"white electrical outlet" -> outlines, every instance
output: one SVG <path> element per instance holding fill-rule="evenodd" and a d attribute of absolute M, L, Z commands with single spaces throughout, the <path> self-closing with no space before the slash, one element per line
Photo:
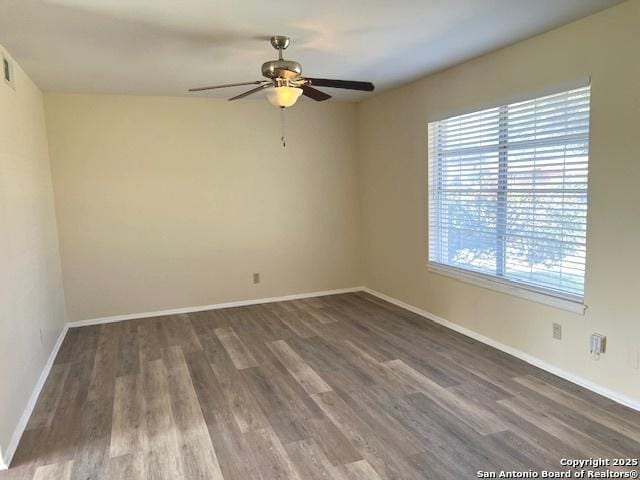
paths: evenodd
<path fill-rule="evenodd" d="M 2 65 L 2 69 L 4 81 L 13 88 L 15 89 L 15 82 L 13 64 L 8 58 L 1 54 Z"/>
<path fill-rule="evenodd" d="M 260 282 L 260 273 L 253 273 L 253 284 L 259 284 Z"/>
<path fill-rule="evenodd" d="M 606 336 L 599 334 L 595 333 L 590 336 L 590 350 L 592 357 L 596 360 L 598 360 L 601 354 L 605 353 L 606 345 Z"/>
<path fill-rule="evenodd" d="M 640 350 L 638 350 L 632 353 L 632 367 L 637 370 L 640 369 Z"/>

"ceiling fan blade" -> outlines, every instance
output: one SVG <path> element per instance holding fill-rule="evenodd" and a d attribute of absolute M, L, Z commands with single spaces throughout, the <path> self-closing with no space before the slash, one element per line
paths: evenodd
<path fill-rule="evenodd" d="M 303 95 L 304 95 L 317 101 L 321 101 L 328 100 L 332 96 L 321 91 L 307 85 L 303 84 L 301 87 L 303 91 Z"/>
<path fill-rule="evenodd" d="M 258 85 L 266 82 L 264 80 L 257 80 L 257 81 L 238 83 L 230 84 L 226 84 L 214 86 L 208 86 L 204 87 L 192 88 L 187 91 L 194 92 L 207 90 L 223 88 L 239 86 L 250 85 Z"/>
<path fill-rule="evenodd" d="M 339 80 L 331 79 L 311 78 L 305 77 L 305 80 L 309 81 L 310 85 L 336 88 L 347 89 L 365 91 L 373 91 L 375 87 L 371 82 L 355 81 Z"/>
<path fill-rule="evenodd" d="M 264 84 L 250 90 L 238 95 L 228 99 L 228 101 L 231 101 L 243 98 L 264 89 L 273 86 L 271 85 L 273 84 L 269 83 L 268 84 Z"/>

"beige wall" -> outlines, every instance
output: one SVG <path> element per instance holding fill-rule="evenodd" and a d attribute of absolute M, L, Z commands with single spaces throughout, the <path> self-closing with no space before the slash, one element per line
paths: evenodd
<path fill-rule="evenodd" d="M 65 95 L 47 94 L 45 101 L 67 304 L 70 320 L 75 320 L 348 287 L 360 285 L 358 239 L 359 200 L 356 173 L 356 105 L 302 102 L 286 112 L 287 148 L 280 146 L 280 112 L 264 99 L 230 102 L 200 98 Z M 261 284 L 252 285 L 252 272 L 261 273 Z"/>
<path fill-rule="evenodd" d="M 0 451 L 6 455 L 11 437 L 48 357 L 65 321 L 64 304 L 47 142 L 42 94 L 14 61 L 15 91 L 0 77 L 0 369 Z"/>
<path fill-rule="evenodd" d="M 366 265 L 365 284 L 373 288 L 541 359 L 553 365 L 640 400 L 640 371 L 633 367 L 633 359 L 640 349 L 640 317 L 637 298 L 640 291 L 640 188 L 640 66 L 638 47 L 640 40 L 640 1 L 634 0 L 598 14 L 375 97 L 359 105 L 359 152 L 363 198 L 363 244 Z M 515 97 L 542 92 L 591 75 L 592 89 L 586 300 L 588 309 L 584 317 L 430 273 L 426 268 L 427 122 L 448 116 L 506 102 Z M 588 337 L 594 331 L 608 336 L 608 352 L 598 361 L 591 360 L 588 350 Z M 552 321 L 563 325 L 563 340 L 552 340 Z"/>

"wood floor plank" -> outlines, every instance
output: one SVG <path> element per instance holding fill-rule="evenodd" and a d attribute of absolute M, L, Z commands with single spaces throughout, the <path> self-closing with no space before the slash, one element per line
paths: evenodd
<path fill-rule="evenodd" d="M 317 444 L 312 440 L 301 440 L 301 441 L 289 443 L 285 447 L 301 478 L 305 480 L 345 480 L 342 472 L 334 467 Z"/>
<path fill-rule="evenodd" d="M 270 371 L 260 367 L 242 370 L 242 374 L 264 415 L 283 443 L 287 443 L 307 438 L 308 434 L 304 427 L 304 420 L 316 415 L 296 393 L 286 381 L 278 380 L 269 374 Z"/>
<path fill-rule="evenodd" d="M 568 393 L 575 395 L 589 402 L 602 408 L 606 408 L 617 405 L 612 399 L 605 397 L 576 384 L 540 369 L 529 369 L 517 376 L 533 375 L 540 379 L 557 387 Z"/>
<path fill-rule="evenodd" d="M 176 427 L 183 471 L 186 478 L 208 478 L 214 480 L 223 480 L 218 460 L 214 449 L 203 417 L 198 398 L 193 386 L 181 347 L 170 347 L 166 353 L 167 371 L 167 382 L 171 403 L 171 409 Z"/>
<path fill-rule="evenodd" d="M 283 340 L 268 343 L 270 349 L 278 358 L 289 372 L 309 394 L 320 393 L 331 391 L 331 387 Z"/>
<path fill-rule="evenodd" d="M 200 342 L 203 347 L 203 353 L 210 363 L 217 364 L 217 363 L 230 364 L 235 368 L 235 367 L 223 345 L 213 331 L 199 335 Z"/>
<path fill-rule="evenodd" d="M 316 336 L 319 337 L 323 337 L 327 335 L 326 324 L 327 322 L 320 322 L 316 317 L 312 316 L 309 312 L 303 311 L 299 311 L 295 313 L 296 317 L 306 329 L 313 333 L 312 337 Z"/>
<path fill-rule="evenodd" d="M 140 354 L 138 334 L 137 324 L 134 320 L 130 322 L 122 322 L 122 332 L 119 338 L 118 361 L 116 376 L 121 376 L 140 373 Z"/>
<path fill-rule="evenodd" d="M 308 314 L 314 318 L 318 321 L 323 324 L 327 324 L 336 323 L 339 321 L 339 314 L 331 309 L 329 308 L 322 308 L 320 309 L 314 309 L 308 310 Z"/>
<path fill-rule="evenodd" d="M 246 440 L 240 431 L 230 407 L 223 394 L 221 386 L 218 381 L 204 352 L 196 352 L 187 355 L 187 362 L 194 387 L 197 395 L 213 446 L 220 463 L 220 468 L 225 480 L 259 480 L 260 476 L 255 466 L 253 454 Z M 230 368 L 234 368 L 231 364 Z"/>
<path fill-rule="evenodd" d="M 300 342 L 295 340 L 289 340 L 306 360 L 309 365 L 323 377 L 330 378 L 333 385 L 340 385 L 345 388 L 349 385 L 359 385 L 363 386 L 374 385 L 377 381 L 368 372 L 364 370 L 342 349 L 334 342 L 326 340 L 323 338 L 315 337 L 304 342 Z"/>
<path fill-rule="evenodd" d="M 589 438 L 606 446 L 620 455 L 624 457 L 640 457 L 640 443 L 619 432 L 589 418 L 578 411 L 567 408 L 560 404 L 551 400 L 533 391 L 522 400 L 535 406 L 540 412 L 565 424 L 569 425 L 573 428 L 579 431 L 587 434 Z"/>
<path fill-rule="evenodd" d="M 162 346 L 157 325 L 159 320 L 155 318 L 141 320 L 138 324 L 138 335 L 140 344 L 140 359 L 141 363 L 157 360 L 162 358 Z"/>
<path fill-rule="evenodd" d="M 179 345 L 179 341 L 178 337 L 174 335 L 173 330 L 173 320 L 171 316 L 161 316 L 155 318 L 158 338 L 163 351 L 168 348 Z"/>
<path fill-rule="evenodd" d="M 146 430 L 145 432 L 146 402 L 143 393 L 143 380 L 140 374 L 116 377 L 110 444 L 110 454 L 111 458 L 148 450 Z"/>
<path fill-rule="evenodd" d="M 74 378 L 78 380 L 79 385 L 78 396 L 78 400 L 82 402 L 87 401 L 90 385 L 90 381 L 93 371 L 95 363 L 95 358 L 102 329 L 100 325 L 78 328 L 79 331 L 77 337 L 71 357 L 71 368 L 69 374 L 69 378 Z"/>
<path fill-rule="evenodd" d="M 39 432 L 37 451 L 31 452 L 31 455 L 36 454 L 32 459 L 44 464 L 57 463 L 62 463 L 73 459 L 77 450 L 78 438 L 80 431 L 81 413 L 86 397 L 81 396 L 80 379 L 70 373 L 64 383 L 62 396 L 50 427 Z M 20 456 L 23 441 L 28 443 L 29 436 L 22 440 L 14 461 L 21 461 Z"/>
<path fill-rule="evenodd" d="M 171 330 L 170 330 L 173 337 L 177 339 L 179 345 L 184 353 L 188 353 L 202 350 L 202 346 L 193 328 L 190 318 L 188 314 L 179 314 L 172 317 Z"/>
<path fill-rule="evenodd" d="M 53 364 L 62 363 L 70 363 L 73 358 L 73 352 L 75 351 L 78 338 L 82 329 L 76 328 L 70 328 L 67 332 L 61 346 L 55 359 Z"/>
<path fill-rule="evenodd" d="M 187 363 L 191 377 L 209 433 L 214 449 L 219 460 L 221 471 L 225 480 L 259 480 L 260 476 L 257 472 L 253 459 L 253 454 L 250 450 L 247 442 L 238 428 L 236 420 L 224 395 L 205 352 L 195 352 L 187 355 Z M 226 359 L 230 369 L 234 368 L 229 359 Z"/>
<path fill-rule="evenodd" d="M 218 429 L 217 420 L 218 416 L 226 417 L 227 413 L 232 419 L 232 413 L 222 391 L 222 388 L 217 379 L 207 356 L 204 352 L 193 352 L 185 356 L 185 358 L 190 376 L 205 421 L 210 431 Z"/>
<path fill-rule="evenodd" d="M 244 433 L 254 430 L 267 428 L 269 424 L 266 418 L 260 409 L 258 404 L 246 383 L 245 379 L 236 371 L 234 371 L 223 364 L 211 364 L 211 366 L 220 386 L 225 400 L 234 417 L 240 431 Z"/>
<path fill-rule="evenodd" d="M 517 415 L 530 422 L 540 426 L 547 432 L 553 436 L 567 443 L 571 443 L 578 446 L 579 450 L 584 452 L 591 456 L 605 456 L 611 458 L 618 457 L 622 455 L 583 433 L 538 409 L 534 403 L 530 402 L 523 398 L 509 398 L 496 402 L 509 409 Z"/>
<path fill-rule="evenodd" d="M 567 408 L 574 411 L 579 412 L 588 417 L 592 420 L 605 426 L 640 443 L 640 423 L 631 423 L 619 417 L 600 407 L 594 405 L 570 393 L 566 393 L 560 389 L 533 376 L 529 375 L 524 377 L 518 377 L 514 378 L 515 381 Z"/>
<path fill-rule="evenodd" d="M 70 364 L 67 363 L 63 364 L 54 364 L 46 381 L 35 408 L 27 426 L 27 430 L 31 430 L 41 428 L 48 428 L 52 422 L 60 401 L 63 395 L 63 390 L 67 376 L 70 370 Z"/>
<path fill-rule="evenodd" d="M 251 353 L 237 335 L 232 328 L 216 328 L 215 333 L 238 370 L 258 366 L 257 362 Z"/>
<path fill-rule="evenodd" d="M 288 339 L 296 336 L 296 333 L 283 322 L 281 317 L 275 314 L 263 305 L 253 305 L 252 308 L 246 310 L 244 315 L 249 317 L 248 321 L 255 329 L 256 333 L 260 334 L 263 341 L 268 342 L 283 339 Z"/>
<path fill-rule="evenodd" d="M 421 441 L 411 431 L 406 428 L 392 416 L 388 414 L 385 408 L 379 402 L 379 398 L 375 398 L 372 392 L 372 388 L 362 388 L 360 389 L 352 388 L 347 392 L 343 392 L 337 390 L 341 397 L 366 424 L 373 428 L 377 435 L 393 446 L 388 449 L 399 455 L 408 456 L 424 452 L 424 447 Z"/>
<path fill-rule="evenodd" d="M 162 448 L 158 450 L 151 450 L 146 452 L 142 467 L 145 475 L 144 479 L 155 480 L 167 480 L 188 478 L 185 473 L 187 470 L 184 466 L 184 459 L 178 447 L 177 443 L 175 448 L 169 449 Z"/>
<path fill-rule="evenodd" d="M 316 296 L 314 297 L 309 297 L 305 299 L 303 299 L 309 307 L 309 309 L 316 309 L 323 308 L 324 304 L 322 300 L 322 296 Z"/>
<path fill-rule="evenodd" d="M 147 452 L 137 452 L 110 459 L 108 473 L 108 478 L 122 480 L 142 480 L 148 478 L 144 469 L 144 457 Z"/>
<path fill-rule="evenodd" d="M 194 332 L 200 337 L 200 335 L 216 328 L 224 328 L 230 326 L 228 319 L 222 314 L 223 310 L 207 310 L 209 311 L 197 312 L 193 312 L 189 314 L 189 318 L 193 327 Z"/>
<path fill-rule="evenodd" d="M 605 410 L 612 413 L 618 417 L 623 419 L 632 424 L 640 424 L 640 412 L 632 409 L 624 405 L 618 404 L 612 404 L 603 407 Z"/>
<path fill-rule="evenodd" d="M 450 463 L 446 457 L 442 458 L 429 452 L 407 457 L 407 460 L 418 470 L 423 474 L 425 479 L 452 480 L 456 480 L 468 478 L 473 478 L 474 474 L 466 469 L 458 463 Z M 476 468 L 480 469 L 480 465 L 476 464 Z"/>
<path fill-rule="evenodd" d="M 396 413 L 399 419 L 424 439 L 424 445 L 428 453 L 436 456 L 443 460 L 455 471 L 460 471 L 462 478 L 473 476 L 477 470 L 494 471 L 504 469 L 527 470 L 519 458 L 511 455 L 509 451 L 502 450 L 492 440 L 490 435 L 482 435 L 465 423 L 459 421 L 458 417 L 433 400 L 422 393 L 417 393 L 409 395 L 396 404 Z"/>
<path fill-rule="evenodd" d="M 338 470 L 342 475 L 345 480 L 382 480 L 380 476 L 371 466 L 366 460 L 361 460 L 352 463 L 346 464 Z"/>
<path fill-rule="evenodd" d="M 111 416 L 113 408 L 113 398 L 104 398 L 88 401 L 83 405 L 77 449 L 73 461 L 71 480 L 91 480 L 104 478 L 104 470 L 108 467 L 111 426 Z"/>
<path fill-rule="evenodd" d="M 167 480 L 184 477 L 183 461 L 179 449 L 179 442 L 171 404 L 171 400 L 167 378 L 168 373 L 163 359 L 159 359 L 144 363 L 142 372 L 145 403 L 145 432 L 148 451 L 143 459 L 143 470 L 149 479 L 160 480 Z"/>
<path fill-rule="evenodd" d="M 73 452 L 63 457 L 52 455 L 46 446 L 46 436 L 52 430 L 42 427 L 37 429 L 25 430 L 21 437 L 20 442 L 11 462 L 11 469 L 20 472 L 11 476 L 14 478 L 32 478 L 34 471 L 38 466 L 56 463 L 64 463 L 65 459 L 73 457 Z M 0 470 L 0 479 L 5 475 Z"/>
<path fill-rule="evenodd" d="M 317 335 L 317 331 L 315 331 L 303 322 L 298 315 L 292 314 L 287 312 L 287 313 L 277 315 L 280 320 L 298 336 L 302 338 L 309 338 Z"/>
<path fill-rule="evenodd" d="M 73 461 L 68 461 L 68 462 L 46 465 L 37 468 L 34 475 L 33 480 L 70 480 L 73 463 Z"/>
<path fill-rule="evenodd" d="M 586 454 L 579 449 L 579 446 L 571 442 L 566 442 L 543 429 L 542 425 L 538 425 L 529 421 L 518 415 L 512 410 L 501 405 L 497 401 L 492 403 L 489 407 L 493 413 L 497 415 L 507 424 L 509 431 L 515 434 L 546 453 L 542 458 L 549 456 L 555 459 L 556 464 L 563 458 L 579 458 Z"/>
<path fill-rule="evenodd" d="M 245 435 L 252 446 L 256 456 L 256 461 L 260 474 L 261 480 L 306 480 L 301 477 L 287 453 L 280 440 L 273 430 L 267 428 L 250 432 Z"/>
<path fill-rule="evenodd" d="M 510 430 L 489 435 L 493 445 L 499 445 L 501 450 L 508 451 L 511 456 L 517 456 L 524 465 L 533 470 L 540 469 L 544 469 L 551 471 L 558 468 L 560 456 L 559 457 L 558 452 L 554 452 L 535 443 Z"/>
<path fill-rule="evenodd" d="M 396 455 L 392 454 L 385 443 L 379 439 L 372 427 L 361 421 L 357 415 L 334 391 L 311 395 L 334 424 L 354 446 L 359 452 L 373 467 L 381 477 L 391 480 L 404 480 L 421 478 L 418 472 Z"/>
<path fill-rule="evenodd" d="M 351 443 L 347 439 L 339 429 L 326 417 L 318 418 L 313 417 L 304 420 L 303 424 L 305 430 L 308 434 L 309 438 L 313 439 L 331 463 L 335 466 L 353 462 L 362 459 L 362 457 Z"/>
<path fill-rule="evenodd" d="M 448 470 L 457 474 L 460 479 L 470 475 L 470 470 L 463 469 L 467 464 L 472 464 L 478 468 L 490 465 L 487 453 L 478 448 L 478 441 L 479 434 L 467 427 L 455 431 L 445 422 L 446 412 L 436 405 L 436 409 L 428 408 L 421 411 L 422 403 L 416 406 L 410 397 L 396 396 L 379 387 L 369 389 L 370 394 L 384 409 L 407 429 L 423 440 L 423 444 L 426 454 L 421 453 L 407 457 L 413 466 L 428 466 L 427 470 L 432 470 L 434 466 L 430 458 L 440 458 L 444 464 L 448 466 Z M 437 420 L 443 418 L 442 422 Z"/>
<path fill-rule="evenodd" d="M 408 389 L 414 388 L 427 396 L 460 419 L 463 422 L 468 424 L 477 431 L 482 434 L 494 433 L 508 429 L 497 417 L 481 407 L 470 403 L 460 396 L 442 387 L 438 384 L 416 371 L 400 360 L 393 360 L 383 364 L 404 381 Z"/>
<path fill-rule="evenodd" d="M 373 379 L 373 383 L 384 387 L 391 391 L 399 392 L 404 391 L 403 384 L 395 374 L 389 370 L 383 362 L 380 362 L 367 352 L 353 342 L 345 340 L 339 343 L 346 353 L 349 362 L 368 375 Z"/>
<path fill-rule="evenodd" d="M 115 385 L 115 377 L 118 366 L 118 353 L 120 337 L 122 334 L 122 325 L 119 323 L 109 323 L 101 326 L 100 333 L 96 350 L 94 363 L 89 384 L 88 399 L 95 400 L 100 398 L 113 396 Z"/>
<path fill-rule="evenodd" d="M 218 428 L 210 433 L 215 450 L 219 453 L 221 470 L 225 480 L 261 480 L 261 474 L 260 473 L 261 469 L 257 464 L 256 453 L 247 437 L 239 431 L 231 415 L 226 412 L 218 412 L 216 415 Z"/>

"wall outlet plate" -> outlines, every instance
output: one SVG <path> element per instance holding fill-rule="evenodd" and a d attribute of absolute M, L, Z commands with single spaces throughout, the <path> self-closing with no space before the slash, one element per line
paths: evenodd
<path fill-rule="evenodd" d="M 606 336 L 599 334 L 595 333 L 590 336 L 590 351 L 592 355 L 597 359 L 601 354 L 605 353 L 606 347 Z"/>
<path fill-rule="evenodd" d="M 559 340 L 563 339 L 562 338 L 562 325 L 557 323 L 553 323 L 553 338 Z"/>
<path fill-rule="evenodd" d="M 15 80 L 13 64 L 11 60 L 3 54 L 1 56 L 2 63 L 1 68 L 3 77 L 5 82 L 15 90 Z"/>
<path fill-rule="evenodd" d="M 259 284 L 260 282 L 260 273 L 253 273 L 253 284 Z"/>

